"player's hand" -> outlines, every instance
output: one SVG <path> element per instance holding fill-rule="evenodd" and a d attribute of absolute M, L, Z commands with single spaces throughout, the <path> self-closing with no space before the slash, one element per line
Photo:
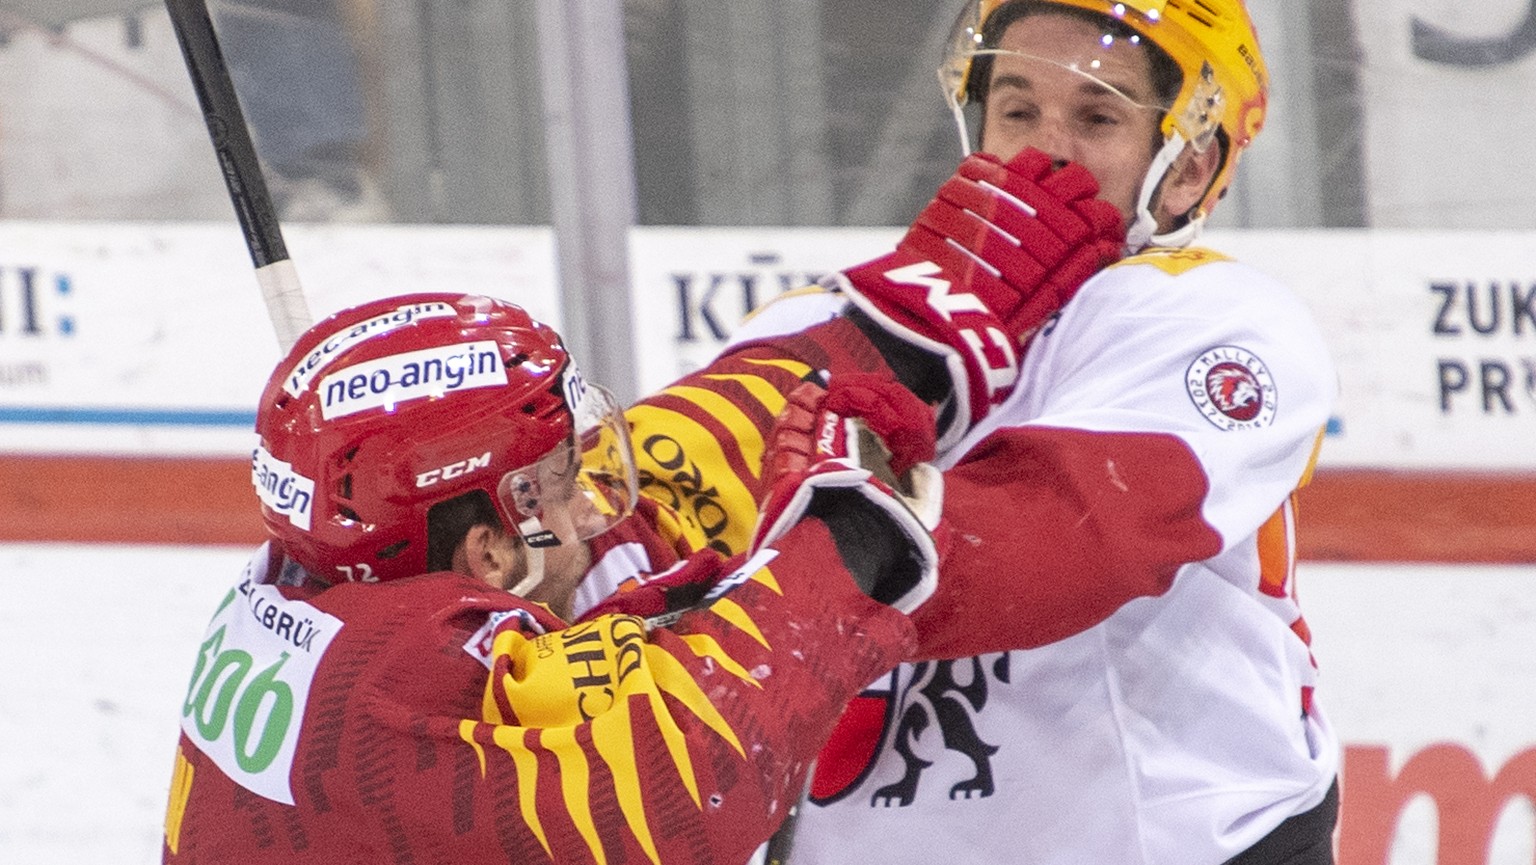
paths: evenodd
<path fill-rule="evenodd" d="M 929 529 L 895 490 L 868 471 L 844 459 L 829 459 L 781 476 L 760 506 L 760 514 L 751 547 L 754 553 L 780 539 L 803 519 L 819 519 L 831 534 L 845 569 L 865 594 L 908 615 L 934 594 L 938 578 L 939 550 Z M 928 471 L 914 471 L 924 494 L 936 501 L 942 498 L 942 478 L 931 466 L 919 465 Z"/>
<path fill-rule="evenodd" d="M 630 615 L 642 618 L 652 627 L 670 625 L 681 613 L 701 605 L 723 577 L 729 573 L 723 560 L 711 550 L 687 558 L 661 574 L 633 577 L 624 581 L 614 593 L 578 618 L 577 622 L 586 622 L 604 615 Z"/>
<path fill-rule="evenodd" d="M 931 460 L 935 455 L 934 410 L 897 382 L 885 376 L 865 373 L 846 373 L 831 377 L 825 387 L 808 380 L 790 392 L 765 445 L 763 489 L 771 489 L 783 475 L 807 471 L 813 464 L 826 459 L 841 458 L 870 471 L 891 487 L 902 487 L 900 480 L 913 466 Z"/>
<path fill-rule="evenodd" d="M 940 447 L 947 447 L 1010 394 L 1017 380 L 1021 350 L 1049 317 L 1066 304 L 1088 278 L 1123 255 L 1123 217 L 1114 206 L 1096 198 L 1099 187 L 1089 171 L 1073 163 L 1057 169 L 1043 152 L 1028 148 L 1005 165 L 987 153 L 969 156 L 929 203 L 891 254 L 843 272 L 844 288 L 859 308 L 899 339 L 944 357 L 953 379 L 958 421 L 940 435 Z"/>

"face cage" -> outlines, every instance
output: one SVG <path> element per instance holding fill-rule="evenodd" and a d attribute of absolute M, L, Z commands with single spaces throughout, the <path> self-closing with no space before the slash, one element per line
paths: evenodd
<path fill-rule="evenodd" d="M 976 57 L 1009 55 L 1056 66 L 1097 84 L 1137 109 L 1163 112 L 1164 146 L 1157 152 L 1141 185 L 1132 222 L 1127 232 L 1127 251 L 1133 253 L 1150 245 L 1181 247 L 1192 243 L 1201 231 L 1207 214 L 1202 210 L 1193 215 L 1185 225 L 1165 234 L 1157 234 L 1157 222 L 1150 209 L 1151 201 L 1168 170 L 1187 145 L 1201 153 L 1215 141 L 1225 107 L 1225 95 L 1208 63 L 1180 113 L 1174 113 L 1177 101 L 1167 104 L 1141 103 L 1093 74 L 1099 63 L 1093 56 L 1052 58 L 987 47 L 983 35 L 982 0 L 969 0 L 957 19 L 946 44 L 945 55 L 936 73 L 960 137 L 962 153 L 968 157 L 981 142 L 973 143 L 966 111 L 968 100 L 968 81 Z M 1114 51 L 1127 41 L 1106 30 L 1097 44 Z M 1139 44 L 1139 35 L 1129 41 Z"/>
<path fill-rule="evenodd" d="M 587 384 L 579 404 L 573 407 L 574 435 L 533 464 L 508 471 L 498 483 L 497 495 L 501 508 L 513 521 L 514 528 L 530 548 L 539 549 L 590 539 L 608 530 L 632 513 L 638 494 L 638 481 L 626 421 L 613 394 L 604 388 Z"/>

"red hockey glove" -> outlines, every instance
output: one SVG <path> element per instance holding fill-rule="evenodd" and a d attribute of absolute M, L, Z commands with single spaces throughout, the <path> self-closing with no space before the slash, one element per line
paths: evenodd
<path fill-rule="evenodd" d="M 751 547 L 754 553 L 782 537 L 803 518 L 821 519 L 831 533 L 843 565 L 862 590 L 872 598 L 909 615 L 932 595 L 937 585 L 939 553 L 930 531 L 894 490 L 867 471 L 841 459 L 831 459 L 783 476 L 760 505 L 760 515 Z M 935 501 L 940 498 L 941 476 L 933 471 L 920 473 L 924 495 Z"/>
<path fill-rule="evenodd" d="M 897 382 L 885 376 L 865 373 L 846 373 L 831 377 L 826 387 L 807 381 L 791 392 L 771 431 L 764 458 L 763 487 L 770 490 L 783 475 L 805 471 L 821 460 L 840 457 L 869 470 L 891 486 L 914 465 L 933 459 L 935 452 L 933 409 Z"/>
<path fill-rule="evenodd" d="M 896 337 L 943 357 L 954 385 L 957 421 L 939 434 L 939 447 L 947 448 L 1011 392 L 1018 378 L 1020 350 L 1047 319 L 1067 302 L 1088 278 L 1123 255 L 1123 217 L 1114 206 L 1096 198 L 1099 186 L 1087 170 L 1072 163 L 1058 170 L 1043 152 L 1027 148 L 1006 165 L 987 153 L 969 156 L 923 211 L 893 253 L 843 272 L 843 288 L 859 308 Z"/>
<path fill-rule="evenodd" d="M 699 606 L 721 578 L 730 573 L 725 561 L 712 551 L 705 551 L 685 559 L 663 573 L 652 576 L 631 578 L 620 585 L 615 593 L 582 615 L 577 622 L 589 621 L 603 615 L 615 614 L 641 617 L 653 626 L 668 624 L 684 611 Z"/>

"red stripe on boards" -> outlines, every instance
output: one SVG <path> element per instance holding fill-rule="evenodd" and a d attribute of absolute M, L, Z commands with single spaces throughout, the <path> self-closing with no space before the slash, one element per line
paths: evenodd
<path fill-rule="evenodd" d="M 88 543 L 255 544 L 265 538 L 247 460 L 222 458 L 129 458 L 98 456 L 12 456 L 0 456 L 0 541 L 40 541 Z M 1536 563 L 1536 474 L 1358 470 L 1321 470 L 1299 497 L 1298 540 L 1300 558 L 1313 561 L 1461 563 Z"/>

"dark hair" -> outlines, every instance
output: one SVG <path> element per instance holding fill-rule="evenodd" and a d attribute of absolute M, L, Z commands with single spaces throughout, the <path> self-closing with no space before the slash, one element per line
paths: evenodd
<path fill-rule="evenodd" d="M 427 521 L 428 545 L 426 563 L 428 572 L 451 571 L 454 554 L 470 529 L 480 525 L 489 525 L 505 531 L 504 523 L 485 490 L 476 489 L 434 505 L 428 510 Z"/>
<path fill-rule="evenodd" d="M 1129 40 L 1139 34 L 1127 25 L 1111 16 L 1073 6 L 1064 6 L 1038 0 L 1011 0 L 994 10 L 983 24 L 983 45 L 988 48 L 997 48 L 1010 25 L 1032 15 L 1053 14 L 1075 17 L 1101 27 L 1116 38 Z M 1146 51 L 1150 63 L 1154 92 L 1163 103 L 1171 105 L 1183 83 L 1183 75 L 1177 64 L 1165 51 L 1150 40 L 1143 39 L 1138 42 Z M 984 106 L 987 97 L 995 55 L 981 55 L 973 58 L 966 84 L 966 94 L 971 101 Z"/>

